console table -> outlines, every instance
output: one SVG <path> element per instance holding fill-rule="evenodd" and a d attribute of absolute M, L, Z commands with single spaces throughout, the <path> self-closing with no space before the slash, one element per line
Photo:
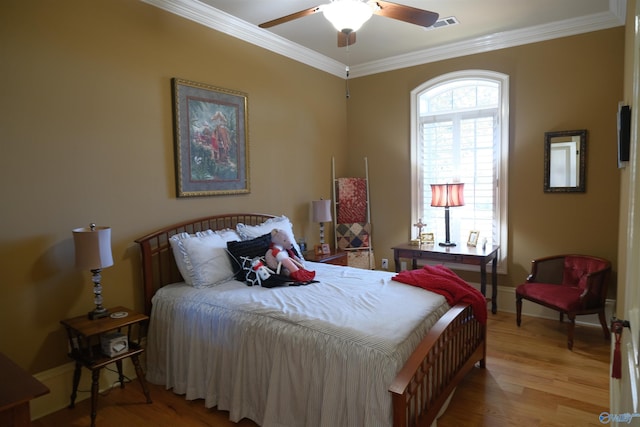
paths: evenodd
<path fill-rule="evenodd" d="M 480 247 L 471 247 L 464 245 L 459 245 L 451 247 L 443 247 L 431 244 L 429 245 L 424 244 L 418 245 L 402 244 L 393 247 L 396 272 L 400 272 L 400 258 L 412 259 L 412 269 L 416 269 L 418 260 L 422 260 L 439 261 L 445 263 L 449 263 L 473 265 L 479 265 L 481 276 L 481 293 L 486 296 L 486 283 L 487 285 L 486 268 L 487 264 L 491 262 L 492 266 L 492 281 L 491 310 L 494 315 L 497 311 L 497 261 L 499 249 L 499 245 L 489 246 L 484 250 Z"/>
<path fill-rule="evenodd" d="M 31 425 L 30 406 L 30 400 L 48 393 L 50 389 L 21 368 L 1 352 L 0 354 L 0 426 L 6 426 L 25 427 Z"/>

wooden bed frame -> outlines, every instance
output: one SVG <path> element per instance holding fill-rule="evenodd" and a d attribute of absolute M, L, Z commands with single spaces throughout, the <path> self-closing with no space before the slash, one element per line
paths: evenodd
<path fill-rule="evenodd" d="M 470 306 L 465 304 L 452 307 L 431 329 L 411 355 L 390 386 L 388 391 L 392 394 L 393 420 L 393 427 L 428 427 L 435 420 L 450 395 L 461 380 L 478 362 L 481 368 L 485 368 L 486 344 L 486 325 L 479 324 Z M 177 268 L 169 241 L 170 236 L 182 232 L 193 233 L 209 229 L 213 230 L 232 229 L 239 223 L 250 225 L 257 225 L 274 216 L 265 214 L 245 213 L 219 215 L 187 221 L 164 228 L 135 240 L 141 246 L 143 276 L 144 306 L 146 315 L 151 313 L 151 300 L 155 292 L 165 285 L 183 280 Z"/>

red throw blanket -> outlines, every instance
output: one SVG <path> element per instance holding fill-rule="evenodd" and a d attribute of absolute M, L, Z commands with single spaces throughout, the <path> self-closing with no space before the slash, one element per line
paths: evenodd
<path fill-rule="evenodd" d="M 481 292 L 474 288 L 463 280 L 452 271 L 443 265 L 430 266 L 426 265 L 421 269 L 403 271 L 393 277 L 393 280 L 425 289 L 443 295 L 451 306 L 461 302 L 471 304 L 476 318 L 481 324 L 485 324 L 487 319 L 486 299 Z"/>

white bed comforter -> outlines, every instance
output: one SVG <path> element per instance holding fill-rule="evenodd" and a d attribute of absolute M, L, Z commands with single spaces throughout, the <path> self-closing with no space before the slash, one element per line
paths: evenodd
<path fill-rule="evenodd" d="M 189 399 L 204 398 L 206 406 L 229 411 L 232 422 L 247 417 L 266 427 L 328 426 L 363 427 L 388 426 L 392 424 L 391 398 L 387 389 L 403 364 L 428 330 L 449 308 L 443 296 L 392 281 L 393 273 L 341 267 L 326 264 L 308 263 L 307 268 L 316 271 L 316 278 L 320 283 L 297 287 L 270 288 L 250 287 L 234 280 L 212 288 L 198 289 L 182 284 L 166 286 L 154 296 L 148 341 L 148 381 L 162 384 Z"/>

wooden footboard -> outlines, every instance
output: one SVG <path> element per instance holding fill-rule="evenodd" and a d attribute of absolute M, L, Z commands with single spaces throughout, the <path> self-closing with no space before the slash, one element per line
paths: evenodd
<path fill-rule="evenodd" d="M 396 377 L 389 390 L 392 394 L 393 412 L 393 427 L 428 427 L 435 419 L 451 393 L 462 379 L 478 361 L 481 368 L 485 368 L 486 344 L 486 326 L 479 323 L 474 316 L 470 305 L 456 305 L 443 316 L 434 326 L 409 358 L 405 365 Z"/>

